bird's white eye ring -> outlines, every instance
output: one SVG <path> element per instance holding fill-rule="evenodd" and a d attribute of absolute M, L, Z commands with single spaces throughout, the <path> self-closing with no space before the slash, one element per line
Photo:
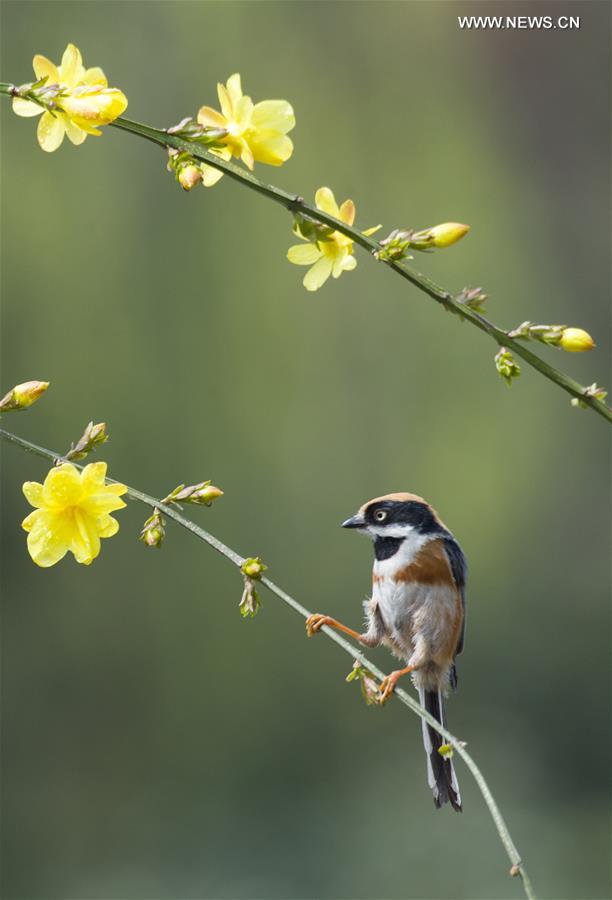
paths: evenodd
<path fill-rule="evenodd" d="M 374 515 L 375 519 L 379 522 L 383 522 L 387 517 L 387 513 L 388 512 L 383 509 L 377 509 Z"/>

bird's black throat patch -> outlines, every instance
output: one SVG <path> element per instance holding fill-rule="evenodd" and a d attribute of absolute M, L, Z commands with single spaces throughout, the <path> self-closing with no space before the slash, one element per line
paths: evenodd
<path fill-rule="evenodd" d="M 402 543 L 405 538 L 401 537 L 387 537 L 377 536 L 374 542 L 374 547 L 375 557 L 377 561 L 380 561 L 388 559 L 394 556 L 398 551 Z"/>

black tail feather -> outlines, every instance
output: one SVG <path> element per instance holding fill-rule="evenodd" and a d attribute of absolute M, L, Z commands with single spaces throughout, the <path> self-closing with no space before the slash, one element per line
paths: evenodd
<path fill-rule="evenodd" d="M 434 802 L 437 809 L 449 801 L 456 811 L 461 812 L 462 808 L 458 785 L 451 759 L 444 757 L 438 752 L 440 747 L 444 744 L 444 738 L 433 728 L 423 721 L 423 735 L 425 747 L 428 757 L 428 770 L 429 782 L 434 794 Z M 444 708 L 444 701 L 441 691 L 430 691 L 421 689 L 421 702 L 425 709 L 441 724 L 445 725 Z"/>

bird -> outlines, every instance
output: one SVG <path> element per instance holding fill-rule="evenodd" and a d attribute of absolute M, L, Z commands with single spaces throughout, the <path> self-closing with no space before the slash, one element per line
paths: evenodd
<path fill-rule="evenodd" d="M 307 636 L 313 636 L 325 625 L 344 632 L 367 647 L 385 646 L 406 663 L 403 668 L 391 672 L 380 684 L 379 702 L 384 703 L 390 698 L 400 678 L 410 674 L 422 706 L 445 728 L 445 694 L 457 687 L 456 657 L 463 649 L 465 632 L 467 563 L 460 545 L 429 503 L 416 494 L 400 492 L 378 497 L 363 504 L 357 513 L 343 522 L 342 527 L 364 534 L 374 542 L 374 558 L 371 596 L 364 603 L 366 631 L 359 633 L 327 615 L 316 613 L 306 619 Z M 438 809 L 448 802 L 455 811 L 462 812 L 462 805 L 458 782 L 450 756 L 439 752 L 445 739 L 423 719 L 423 740 L 427 757 L 428 782 Z"/>

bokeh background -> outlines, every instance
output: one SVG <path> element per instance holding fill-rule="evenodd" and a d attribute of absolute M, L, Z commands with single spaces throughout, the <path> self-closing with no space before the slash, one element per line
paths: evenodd
<path fill-rule="evenodd" d="M 573 410 L 566 394 L 527 369 L 509 391 L 494 372 L 492 343 L 360 253 L 358 269 L 311 296 L 300 287 L 304 271 L 285 262 L 291 223 L 284 211 L 228 181 L 184 195 L 156 148 L 118 130 L 47 156 L 36 147 L 34 122 L 17 118 L 2 103 L 2 386 L 44 377 L 53 388 L 35 408 L 2 423 L 38 443 L 63 452 L 90 420 L 107 422 L 112 438 L 100 454 L 118 479 L 160 496 L 179 483 L 213 478 L 227 493 L 215 507 L 192 516 L 244 555 L 262 555 L 274 578 L 307 605 L 357 625 L 370 581 L 371 547 L 337 526 L 366 499 L 393 490 L 413 490 L 430 499 L 462 543 L 470 563 L 468 630 L 458 692 L 449 705 L 449 723 L 479 760 L 543 898 L 610 897 L 609 749 L 609 427 L 593 413 Z M 257 619 L 243 621 L 238 614 L 241 577 L 221 556 L 171 525 L 162 552 L 146 551 L 136 538 L 148 510 L 132 502 L 120 515 L 121 531 L 89 569 L 68 558 L 50 571 L 37 570 L 25 552 L 23 480 L 44 478 L 45 461 L 3 447 L 3 896 L 9 898 L 360 898 L 513 898 L 521 896 L 478 790 L 460 762 L 465 814 L 433 810 L 418 721 L 398 704 L 368 710 L 356 686 L 343 683 L 352 661 L 324 638 L 307 642 L 300 619 L 269 594 Z M 451 289 L 482 284 L 490 295 L 489 315 L 507 327 L 528 319 L 582 325 L 597 337 L 597 352 L 574 356 L 542 348 L 542 354 L 583 383 L 609 383 L 609 4 L 541 4 L 538 13 L 581 15 L 580 31 L 459 31 L 457 14 L 534 14 L 534 4 L 381 2 L 6 2 L 2 4 L 2 79 L 25 82 L 35 51 L 58 61 L 68 40 L 128 93 L 131 118 L 164 127 L 216 100 L 215 84 L 237 70 L 254 99 L 283 96 L 295 104 L 295 155 L 282 170 L 259 167 L 261 177 L 310 197 L 322 183 L 356 200 L 359 225 L 424 226 L 447 220 L 468 221 L 473 231 L 460 246 L 416 260 L 422 270 Z M 382 649 L 373 656 L 387 670 L 395 664 Z"/>

